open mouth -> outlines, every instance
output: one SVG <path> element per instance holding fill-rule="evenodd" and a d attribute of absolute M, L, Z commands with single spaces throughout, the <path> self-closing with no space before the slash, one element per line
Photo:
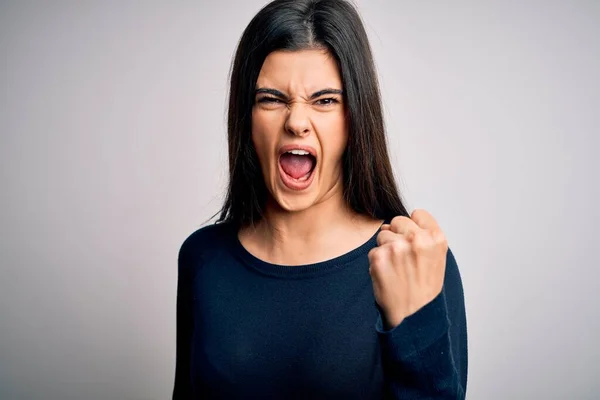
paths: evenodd
<path fill-rule="evenodd" d="M 289 188 L 297 190 L 304 189 L 310 185 L 317 162 L 316 157 L 307 150 L 296 148 L 295 148 L 282 152 L 279 158 L 280 173 L 283 181 Z"/>

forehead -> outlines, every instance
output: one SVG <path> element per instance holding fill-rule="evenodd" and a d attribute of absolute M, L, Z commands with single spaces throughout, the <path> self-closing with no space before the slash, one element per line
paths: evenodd
<path fill-rule="evenodd" d="M 325 50 L 319 49 L 310 49 L 312 50 L 290 51 L 274 51 L 267 56 L 260 71 L 257 81 L 257 87 L 271 87 L 292 91 L 311 92 L 325 88 L 333 88 L 342 89 L 342 83 L 340 73 L 334 57 L 330 53 Z"/>

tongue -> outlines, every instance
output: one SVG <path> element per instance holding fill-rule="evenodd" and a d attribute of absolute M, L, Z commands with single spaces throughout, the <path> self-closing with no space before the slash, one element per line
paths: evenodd
<path fill-rule="evenodd" d="M 289 153 L 284 153 L 280 158 L 280 163 L 285 173 L 296 179 L 298 179 L 304 176 L 310 172 L 314 165 L 314 160 L 312 156 L 304 155 L 296 155 Z"/>

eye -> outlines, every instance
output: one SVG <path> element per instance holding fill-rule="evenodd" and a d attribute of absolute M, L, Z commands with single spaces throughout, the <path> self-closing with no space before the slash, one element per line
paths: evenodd
<path fill-rule="evenodd" d="M 339 103 L 338 99 L 332 97 L 330 98 L 323 98 L 316 101 L 316 104 L 325 106 L 332 105 L 338 103 Z"/>
<path fill-rule="evenodd" d="M 278 99 L 278 98 L 267 96 L 265 96 L 258 99 L 259 104 L 260 103 L 267 104 L 271 104 L 282 103 L 282 100 Z"/>

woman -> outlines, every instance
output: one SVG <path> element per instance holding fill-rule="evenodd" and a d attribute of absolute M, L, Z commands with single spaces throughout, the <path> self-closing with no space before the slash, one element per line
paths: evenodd
<path fill-rule="evenodd" d="M 263 8 L 244 31 L 234 59 L 231 77 L 228 126 L 230 180 L 227 196 L 218 223 L 198 230 L 188 237 L 180 248 L 177 309 L 177 362 L 173 399 L 206 398 L 398 399 L 465 398 L 467 362 L 467 336 L 462 285 L 456 262 L 435 219 L 423 209 L 409 214 L 400 199 L 388 157 L 377 80 L 367 36 L 356 10 L 344 0 L 276 0 Z"/>

